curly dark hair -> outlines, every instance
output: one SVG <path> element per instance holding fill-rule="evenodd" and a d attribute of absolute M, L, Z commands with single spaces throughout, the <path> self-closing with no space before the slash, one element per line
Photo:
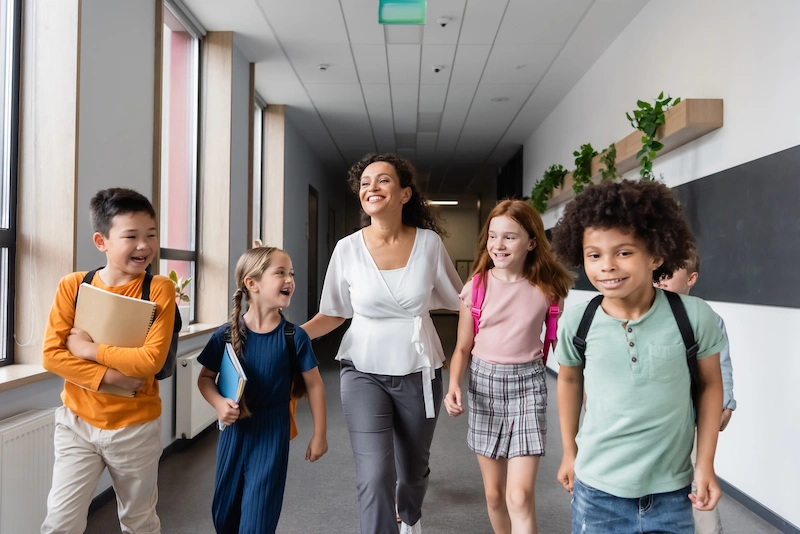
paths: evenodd
<path fill-rule="evenodd" d="M 448 235 L 441 226 L 439 218 L 429 207 L 424 196 L 418 186 L 416 179 L 417 174 L 415 168 L 407 159 L 392 153 L 369 153 L 349 169 L 348 183 L 353 191 L 358 195 L 360 188 L 361 177 L 365 169 L 371 164 L 377 162 L 387 162 L 395 168 L 402 188 L 411 187 L 411 198 L 402 208 L 402 223 L 408 226 L 432 230 L 441 236 Z M 370 224 L 370 217 L 362 209 L 361 220 L 363 227 Z"/>
<path fill-rule="evenodd" d="M 617 229 L 631 232 L 642 241 L 653 256 L 664 261 L 653 273 L 654 282 L 684 266 L 690 258 L 690 250 L 695 244 L 695 238 L 682 214 L 680 206 L 668 187 L 659 182 L 624 180 L 620 182 L 605 182 L 588 188 L 567 205 L 562 218 L 553 230 L 553 250 L 562 261 L 571 266 L 582 266 L 584 261 L 583 248 L 584 233 L 586 228 Z"/>

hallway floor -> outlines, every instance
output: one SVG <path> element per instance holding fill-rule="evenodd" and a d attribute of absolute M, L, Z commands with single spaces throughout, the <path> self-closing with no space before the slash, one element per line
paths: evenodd
<path fill-rule="evenodd" d="M 310 414 L 304 402 L 298 409 L 299 436 L 292 442 L 288 480 L 279 533 L 313 534 L 358 533 L 357 501 L 352 453 L 339 399 L 338 364 L 333 360 L 337 340 L 333 339 L 319 345 L 317 352 L 328 397 L 328 432 L 329 452 L 315 464 L 305 461 L 304 456 L 312 426 Z M 466 446 L 467 416 L 451 419 L 442 408 L 431 453 L 431 480 L 423 511 L 423 533 L 492 533 L 485 506 L 481 475 L 474 455 Z M 213 429 L 200 435 L 191 446 L 166 458 L 160 468 L 158 510 L 164 534 L 202 534 L 214 532 L 210 514 L 213 486 L 217 433 Z M 547 455 L 543 458 L 539 469 L 536 500 L 539 531 L 544 534 L 570 532 L 570 497 L 555 480 L 561 457 L 561 444 L 555 393 L 555 378 L 548 377 L 549 390 Z M 726 534 L 767 534 L 779 532 L 730 498 L 724 497 L 720 507 Z M 116 504 L 110 501 L 90 516 L 86 534 L 111 534 L 120 532 L 116 517 Z M 447 355 L 451 354 L 455 343 L 456 316 L 434 316 Z"/>

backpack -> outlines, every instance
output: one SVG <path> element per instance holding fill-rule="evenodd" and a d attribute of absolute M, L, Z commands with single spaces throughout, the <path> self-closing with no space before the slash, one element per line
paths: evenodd
<path fill-rule="evenodd" d="M 172 337 L 167 358 L 161 370 L 154 376 L 158 381 L 170 377 L 174 374 L 176 367 L 177 355 L 178 335 L 183 326 L 177 304 L 175 304 L 176 308 Z M 150 300 L 150 288 L 153 276 L 148 270 L 145 275 L 142 286 L 142 300 Z M 95 273 L 103 267 L 86 272 L 82 282 L 91 285 Z M 78 295 L 76 292 L 75 303 L 77 307 Z"/>
<path fill-rule="evenodd" d="M 543 350 L 543 364 L 546 364 L 550 348 L 556 339 L 558 319 L 560 311 L 558 304 L 551 302 L 548 311 L 546 322 L 546 329 Z M 472 298 L 473 302 L 471 312 L 474 319 L 474 333 L 477 334 L 479 330 L 479 321 L 481 314 L 481 310 L 485 297 L 485 286 L 483 283 L 483 278 L 481 274 L 477 274 L 473 277 L 472 286 Z"/>
<path fill-rule="evenodd" d="M 699 347 L 695 340 L 685 307 L 679 295 L 669 291 L 664 291 L 686 348 L 687 364 L 690 372 L 692 401 L 696 408 L 697 404 L 698 378 L 697 355 Z M 603 295 L 598 295 L 589 302 L 579 325 L 578 330 L 572 341 L 580 357 L 582 364 L 585 365 L 586 338 L 596 311 L 603 299 Z"/>

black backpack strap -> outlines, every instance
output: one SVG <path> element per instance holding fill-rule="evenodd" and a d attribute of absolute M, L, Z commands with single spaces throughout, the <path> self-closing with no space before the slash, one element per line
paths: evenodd
<path fill-rule="evenodd" d="M 687 363 L 690 370 L 692 399 L 696 399 L 698 376 L 698 370 L 697 355 L 699 351 L 699 346 L 696 341 L 694 335 L 685 307 L 679 295 L 669 291 L 664 291 L 681 334 L 686 350 Z"/>
<path fill-rule="evenodd" d="M 293 366 L 297 358 L 295 342 L 295 325 L 287 321 L 286 321 L 284 334 L 291 361 Z"/>
<path fill-rule="evenodd" d="M 90 285 L 95 275 L 98 270 L 102 269 L 102 267 L 92 270 L 87 272 L 82 281 L 82 282 Z M 79 287 L 77 292 L 76 290 L 76 294 L 74 304 L 77 308 L 78 294 L 80 289 Z"/>
<path fill-rule="evenodd" d="M 600 305 L 603 299 L 603 295 L 598 295 L 589 302 L 584 312 L 583 316 L 579 325 L 578 330 L 572 341 L 574 346 L 580 355 L 581 361 L 585 364 L 586 339 L 597 309 Z"/>
<path fill-rule="evenodd" d="M 153 277 L 153 275 L 146 271 L 143 281 L 142 286 L 142 300 L 150 301 L 150 292 L 151 284 Z"/>

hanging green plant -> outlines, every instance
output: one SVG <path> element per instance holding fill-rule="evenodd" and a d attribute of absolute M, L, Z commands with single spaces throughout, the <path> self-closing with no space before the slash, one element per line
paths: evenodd
<path fill-rule="evenodd" d="M 600 159 L 600 161 L 605 167 L 599 169 L 602 177 L 601 180 L 604 181 L 611 179 L 612 180 L 618 176 L 615 163 L 617 153 L 615 143 L 612 143 L 607 149 L 602 152 Z"/>
<path fill-rule="evenodd" d="M 532 188 L 530 203 L 540 213 L 544 213 L 547 208 L 547 202 L 554 189 L 563 185 L 564 178 L 568 172 L 563 166 L 554 164 L 544 172 L 542 179 Z"/>
<path fill-rule="evenodd" d="M 639 109 L 633 111 L 633 118 L 629 113 L 625 113 L 632 126 L 645 134 L 642 138 L 642 148 L 636 155 L 636 159 L 640 160 L 640 174 L 644 180 L 653 180 L 652 163 L 657 156 L 658 151 L 663 150 L 663 144 L 655 140 L 655 135 L 659 126 L 665 123 L 664 111 L 681 102 L 681 97 L 674 100 L 670 97 L 665 98 L 662 91 L 655 101 L 654 105 L 640 100 L 636 102 Z"/>
<path fill-rule="evenodd" d="M 591 172 L 592 159 L 598 154 L 593 148 L 591 144 L 588 143 L 581 146 L 580 151 L 574 151 L 572 155 L 576 157 L 575 162 L 576 168 L 573 172 L 572 176 L 574 181 L 573 190 L 576 195 L 583 191 L 584 187 L 591 184 L 592 173 Z"/>

